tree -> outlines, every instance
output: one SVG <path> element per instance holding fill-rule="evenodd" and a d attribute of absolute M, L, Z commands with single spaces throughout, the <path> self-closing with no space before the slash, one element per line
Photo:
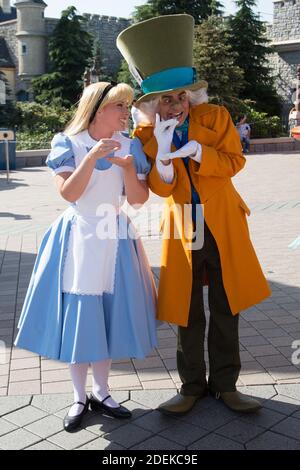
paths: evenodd
<path fill-rule="evenodd" d="M 85 24 L 85 18 L 77 14 L 76 8 L 71 6 L 62 12 L 62 15 L 54 30 L 51 38 L 49 42 L 49 55 L 51 64 L 49 73 L 33 80 L 32 84 L 37 102 L 58 104 L 68 106 L 77 101 L 82 91 L 83 82 L 82 80 L 85 68 L 90 64 L 91 57 L 93 53 L 93 43 L 91 35 L 84 30 Z"/>
<path fill-rule="evenodd" d="M 239 104 L 238 98 L 243 82 L 243 72 L 235 63 L 236 56 L 228 42 L 228 37 L 229 33 L 225 22 L 220 18 L 216 16 L 210 16 L 208 19 L 203 21 L 196 29 L 194 48 L 194 64 L 197 70 L 198 78 L 207 80 L 209 86 L 208 91 L 211 101 L 217 104 L 226 105 L 233 113 Z"/>
<path fill-rule="evenodd" d="M 8 81 L 4 73 L 0 71 L 0 82 L 2 82 L 5 95 L 5 103 L 1 104 L 0 101 L 0 127 L 8 128 L 9 127 L 14 127 L 15 125 L 18 114 L 15 104 L 14 100 L 12 99 L 11 92 Z"/>
<path fill-rule="evenodd" d="M 146 20 L 155 16 L 176 14 L 185 13 L 189 14 L 193 16 L 196 24 L 199 24 L 202 20 L 207 18 L 211 15 L 222 15 L 223 6 L 222 3 L 217 0 L 148 0 L 146 4 L 136 7 L 133 16 L 135 22 Z"/>
<path fill-rule="evenodd" d="M 264 111 L 271 115 L 280 113 L 280 103 L 279 98 L 275 89 L 274 82 L 268 62 L 268 55 L 274 51 L 268 44 L 269 42 L 266 37 L 266 29 L 265 25 L 253 11 L 252 9 L 256 4 L 256 0 L 236 0 L 236 4 L 238 8 L 235 16 L 229 17 L 230 41 L 232 48 L 236 53 L 235 63 L 244 71 L 244 85 L 239 96 L 243 99 L 249 99 L 255 102 L 255 109 Z"/>
<path fill-rule="evenodd" d="M 135 92 L 135 96 L 141 95 L 142 93 L 140 87 L 134 79 L 129 70 L 127 62 L 124 60 L 122 60 L 120 69 L 118 73 L 117 80 L 119 82 L 127 83 L 129 85 L 133 88 Z"/>
<path fill-rule="evenodd" d="M 99 81 L 107 82 L 111 81 L 113 77 L 109 74 L 107 64 L 107 60 L 104 56 L 101 46 L 100 41 L 95 41 L 94 46 L 93 61 L 93 65 L 99 76 Z"/>

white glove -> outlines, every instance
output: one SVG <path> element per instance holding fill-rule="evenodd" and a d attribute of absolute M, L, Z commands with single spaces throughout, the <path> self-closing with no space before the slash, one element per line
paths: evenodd
<path fill-rule="evenodd" d="M 189 141 L 189 142 L 179 149 L 173 152 L 170 152 L 160 156 L 160 160 L 171 160 L 176 158 L 180 158 L 189 157 L 196 161 L 200 163 L 202 155 L 202 146 L 197 141 L 193 140 Z"/>
<path fill-rule="evenodd" d="M 165 121 L 161 121 L 159 114 L 156 114 L 156 122 L 154 130 L 154 135 L 156 138 L 158 146 L 157 158 L 159 158 L 163 155 L 168 154 L 171 150 L 171 145 L 175 128 L 178 123 L 178 120 L 172 119 Z"/>

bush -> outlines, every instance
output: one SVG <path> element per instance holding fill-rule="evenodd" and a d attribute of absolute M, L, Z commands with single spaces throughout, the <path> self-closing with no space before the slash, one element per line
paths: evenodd
<path fill-rule="evenodd" d="M 18 115 L 16 122 L 17 150 L 48 148 L 50 147 L 50 143 L 55 133 L 62 131 L 73 114 L 73 109 L 68 109 L 61 107 L 45 105 L 42 105 L 35 102 L 27 102 L 25 103 L 17 103 Z"/>
<path fill-rule="evenodd" d="M 239 108 L 238 113 L 234 113 L 234 118 L 235 124 L 238 120 L 238 117 L 245 114 L 247 115 L 247 122 L 251 127 L 251 139 L 260 138 L 273 138 L 285 136 L 287 135 L 287 131 L 283 125 L 279 116 L 270 116 L 266 113 L 257 111 L 246 101 L 244 101 Z"/>

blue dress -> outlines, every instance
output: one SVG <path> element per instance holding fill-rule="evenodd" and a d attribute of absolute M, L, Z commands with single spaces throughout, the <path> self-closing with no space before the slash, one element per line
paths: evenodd
<path fill-rule="evenodd" d="M 122 169 L 103 158 L 98 160 L 87 187 L 81 197 L 65 211 L 50 227 L 44 236 L 37 257 L 18 325 L 19 330 L 15 343 L 17 347 L 29 350 L 45 357 L 70 363 L 89 363 L 106 359 L 143 358 L 157 345 L 156 332 L 156 290 L 151 271 L 141 242 L 130 221 L 120 208 L 124 189 Z M 52 142 L 52 150 L 47 159 L 47 164 L 55 174 L 66 171 L 73 172 L 96 142 L 90 136 L 86 130 L 74 136 L 56 135 Z M 121 148 L 115 155 L 123 156 L 129 153 L 133 155 L 138 178 L 144 180 L 150 168 L 138 139 L 130 139 L 119 132 L 112 137 L 121 143 Z"/>

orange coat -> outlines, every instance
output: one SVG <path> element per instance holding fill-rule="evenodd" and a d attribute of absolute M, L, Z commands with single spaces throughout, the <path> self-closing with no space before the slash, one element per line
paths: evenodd
<path fill-rule="evenodd" d="M 188 139 L 197 141 L 202 144 L 202 159 L 200 165 L 192 160 L 189 161 L 189 170 L 195 188 L 198 192 L 204 208 L 204 218 L 218 246 L 221 262 L 223 282 L 231 310 L 234 315 L 268 297 L 271 292 L 262 271 L 250 239 L 246 216 L 250 214 L 250 210 L 235 189 L 230 179 L 245 166 L 245 159 L 242 153 L 239 136 L 226 109 L 212 104 L 202 104 L 190 108 Z M 166 206 L 179 205 L 165 217 L 164 232 L 170 231 L 171 237 L 163 238 L 163 245 L 160 280 L 158 296 L 158 319 L 183 326 L 187 326 L 192 288 L 192 254 L 186 242 L 190 240 L 188 234 L 182 233 L 180 238 L 174 236 L 173 223 L 179 231 L 182 226 L 180 215 L 183 205 L 191 203 L 191 184 L 182 159 L 173 160 L 175 177 L 171 184 L 165 183 L 161 178 L 154 163 L 157 152 L 157 145 L 152 126 L 140 125 L 135 131 L 135 135 L 142 141 L 144 150 L 152 165 L 148 180 L 150 190 L 163 197 L 167 197 Z"/>

